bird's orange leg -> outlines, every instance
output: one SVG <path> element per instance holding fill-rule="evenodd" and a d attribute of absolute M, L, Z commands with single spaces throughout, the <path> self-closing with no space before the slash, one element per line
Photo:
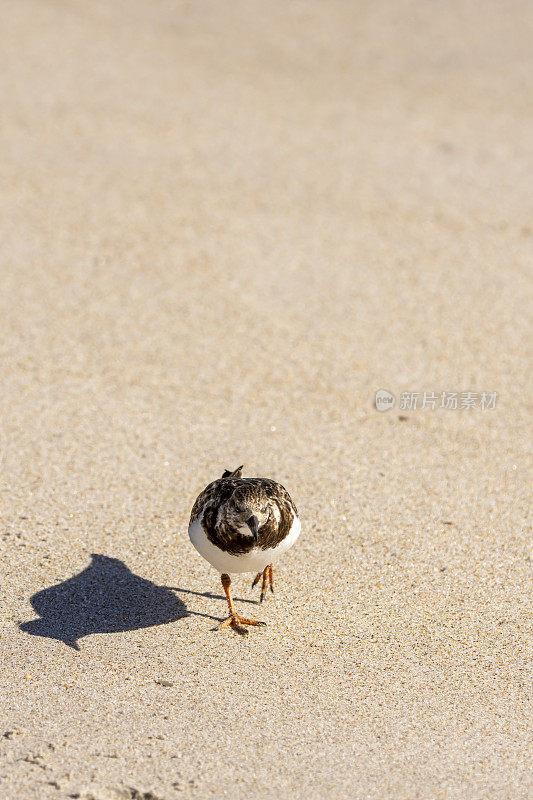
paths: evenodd
<path fill-rule="evenodd" d="M 221 622 L 219 626 L 221 628 L 228 626 L 231 626 L 235 631 L 241 635 L 246 635 L 249 633 L 243 625 L 250 625 L 254 626 L 265 625 L 266 623 L 253 619 L 242 617 L 236 613 L 230 591 L 231 581 L 230 576 L 225 573 L 221 575 L 221 580 L 228 603 L 230 616 Z"/>
<path fill-rule="evenodd" d="M 271 593 L 274 593 L 274 587 L 273 570 L 273 566 L 272 564 L 268 566 L 269 584 Z"/>
<path fill-rule="evenodd" d="M 273 569 L 273 565 L 268 565 L 263 572 L 259 572 L 256 576 L 252 584 L 253 589 L 258 582 L 262 577 L 262 586 L 260 598 L 260 602 L 264 601 L 267 591 L 267 581 L 269 585 L 271 592 L 274 593 Z"/>

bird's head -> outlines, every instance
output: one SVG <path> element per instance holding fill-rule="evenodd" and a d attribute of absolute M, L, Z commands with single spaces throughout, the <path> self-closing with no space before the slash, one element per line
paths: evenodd
<path fill-rule="evenodd" d="M 271 513 L 271 504 L 265 492 L 257 487 L 244 485 L 237 488 L 233 493 L 228 502 L 228 514 L 234 526 L 238 528 L 242 534 L 252 536 L 257 543 L 259 536 L 259 530 L 267 521 Z"/>

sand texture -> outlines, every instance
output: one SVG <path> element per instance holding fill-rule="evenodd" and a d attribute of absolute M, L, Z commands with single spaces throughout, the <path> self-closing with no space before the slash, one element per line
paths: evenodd
<path fill-rule="evenodd" d="M 0 529 L 1 543 L 0 800 L 221 800 L 525 800 L 533 795 L 528 695 L 531 685 L 530 383 L 533 215 L 532 6 L 530 2 L 302 0 L 0 0 L 3 31 L 0 50 Z M 217 573 L 193 551 L 186 533 L 192 502 L 206 483 L 244 462 L 246 475 L 267 475 L 287 486 L 302 513 L 303 535 L 276 570 L 277 593 L 260 607 L 249 575 L 234 579 L 237 608 L 268 623 L 245 638 L 214 627 L 227 613 Z M 373 405 L 379 388 L 395 394 L 395 407 L 381 414 Z M 441 408 L 442 393 L 458 392 L 459 408 Z M 401 393 L 418 393 L 416 410 Z"/>

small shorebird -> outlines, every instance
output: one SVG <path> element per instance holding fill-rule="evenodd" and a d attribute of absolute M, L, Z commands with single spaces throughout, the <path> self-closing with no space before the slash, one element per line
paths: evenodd
<path fill-rule="evenodd" d="M 268 583 L 273 593 L 273 563 L 294 544 L 300 533 L 301 525 L 296 508 L 285 488 L 275 481 L 265 478 L 242 478 L 242 466 L 232 472 L 226 470 L 221 478 L 211 483 L 203 490 L 194 503 L 189 524 L 189 536 L 194 547 L 211 565 L 221 573 L 221 580 L 228 603 L 230 616 L 222 622 L 220 627 L 230 626 L 241 635 L 248 634 L 245 625 L 265 625 L 260 621 L 242 617 L 236 613 L 230 591 L 230 573 L 257 573 L 252 585 L 252 589 L 262 577 L 261 601 L 265 598 Z"/>

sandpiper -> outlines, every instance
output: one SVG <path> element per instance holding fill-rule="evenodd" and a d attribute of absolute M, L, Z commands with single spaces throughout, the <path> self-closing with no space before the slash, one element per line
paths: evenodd
<path fill-rule="evenodd" d="M 225 471 L 221 478 L 212 482 L 200 493 L 193 506 L 189 526 L 189 536 L 194 547 L 211 565 L 221 573 L 221 580 L 228 603 L 230 616 L 222 622 L 220 627 L 230 626 L 241 635 L 247 634 L 246 625 L 264 625 L 265 623 L 238 615 L 234 607 L 230 589 L 231 583 L 230 573 L 256 573 L 252 588 L 262 577 L 261 602 L 265 596 L 268 583 L 273 593 L 273 563 L 295 543 L 301 531 L 301 526 L 296 507 L 284 487 L 269 478 L 243 478 L 241 466 L 233 471 Z"/>

